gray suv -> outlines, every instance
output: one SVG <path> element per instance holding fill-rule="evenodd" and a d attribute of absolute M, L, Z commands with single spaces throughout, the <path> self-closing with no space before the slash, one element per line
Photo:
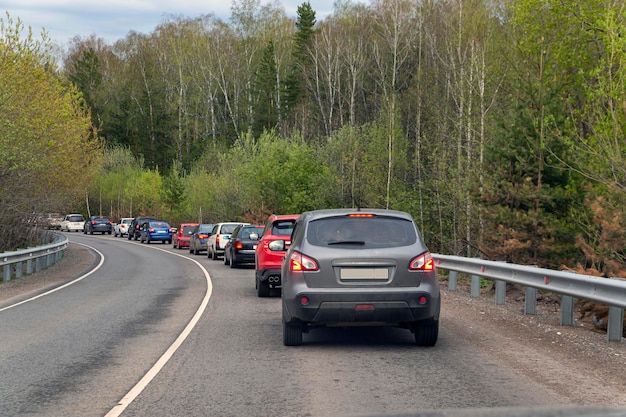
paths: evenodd
<path fill-rule="evenodd" d="M 416 344 L 420 346 L 434 346 L 438 340 L 440 304 L 440 291 L 434 260 L 421 238 L 412 217 L 405 212 L 377 209 L 330 209 L 302 213 L 296 222 L 291 238 L 291 243 L 282 265 L 282 305 L 283 343 L 287 346 L 302 345 L 302 334 L 316 327 L 330 325 L 339 326 L 357 323 L 365 325 L 385 325 L 409 329 L 415 336 Z M 275 241 L 270 249 L 284 250 L 284 241 Z"/>

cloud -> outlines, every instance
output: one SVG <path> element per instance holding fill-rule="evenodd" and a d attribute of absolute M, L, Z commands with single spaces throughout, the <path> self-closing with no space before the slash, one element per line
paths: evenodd
<path fill-rule="evenodd" d="M 231 0 L 106 0 L 102 1 L 84 0 L 3 0 L 3 7 L 15 21 L 18 17 L 26 27 L 30 26 L 35 36 L 39 36 L 44 27 L 52 39 L 61 45 L 66 43 L 75 36 L 88 37 L 93 34 L 111 44 L 123 38 L 131 31 L 148 34 L 169 17 L 174 16 L 186 18 L 194 18 L 203 15 L 212 14 L 221 19 L 227 21 L 231 13 Z M 309 0 L 311 5 L 318 14 L 318 19 L 332 12 L 333 0 Z M 282 0 L 280 2 L 288 16 L 295 16 L 297 7 L 306 0 Z M 265 3 L 271 0 L 261 0 Z"/>

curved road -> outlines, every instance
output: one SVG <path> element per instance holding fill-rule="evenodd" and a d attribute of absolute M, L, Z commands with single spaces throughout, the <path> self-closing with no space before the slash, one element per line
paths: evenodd
<path fill-rule="evenodd" d="M 416 348 L 407 330 L 378 328 L 320 329 L 304 335 L 304 346 L 288 349 L 282 345 L 279 297 L 258 298 L 254 289 L 254 271 L 250 268 L 232 269 L 217 261 L 159 244 L 147 245 L 108 236 L 71 235 L 70 240 L 88 245 L 103 255 L 101 266 L 89 276 L 54 293 L 0 312 L 0 409 L 3 415 L 90 416 L 329 416 L 401 412 L 430 409 L 567 405 L 624 405 L 624 399 L 609 404 L 614 392 L 594 391 L 582 398 L 579 380 L 590 377 L 562 368 L 545 356 L 542 367 L 550 367 L 554 378 L 541 383 L 529 372 L 511 367 L 511 361 L 492 353 L 510 342 L 504 338 L 485 348 L 472 330 L 443 305 L 440 339 L 435 348 Z M 132 391 L 200 312 L 199 321 L 162 369 L 149 375 L 145 389 Z M 517 353 L 533 366 L 538 355 L 521 346 Z M 210 296 L 206 310 L 202 310 L 204 300 Z"/>

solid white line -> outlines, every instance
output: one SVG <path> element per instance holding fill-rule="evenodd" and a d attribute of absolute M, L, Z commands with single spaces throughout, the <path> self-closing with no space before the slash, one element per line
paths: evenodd
<path fill-rule="evenodd" d="M 119 403 L 108 412 L 104 417 L 117 417 L 134 401 L 166 364 L 188 336 L 196 325 L 204 312 L 207 306 L 212 293 L 212 285 L 208 271 L 197 261 L 191 258 L 162 249 L 158 248 L 153 248 L 155 249 L 190 260 L 196 264 L 204 273 L 207 284 L 207 291 L 201 304 L 195 314 L 182 332 L 173 343 L 144 376 L 119 402 Z"/>
<path fill-rule="evenodd" d="M 102 265 L 104 261 L 104 255 L 93 247 L 80 243 L 74 242 L 70 242 L 80 245 L 84 246 L 93 250 L 100 256 L 100 261 L 98 265 L 92 270 L 84 275 L 81 276 L 76 279 L 65 284 L 43 293 L 33 297 L 0 309 L 0 312 L 4 311 L 9 309 L 26 303 L 32 301 L 60 290 L 78 282 L 82 280 L 97 271 Z"/>

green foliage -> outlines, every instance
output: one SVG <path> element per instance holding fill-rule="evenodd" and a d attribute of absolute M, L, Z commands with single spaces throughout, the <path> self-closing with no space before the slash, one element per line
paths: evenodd
<path fill-rule="evenodd" d="M 51 49 L 45 34 L 40 41 L 34 40 L 30 31 L 25 38 L 21 37 L 23 25 L 20 20 L 15 21 L 7 14 L 7 20 L 0 19 L 0 196 L 0 224 L 1 229 L 0 251 L 22 243 L 30 238 L 24 229 L 13 227 L 26 219 L 24 214 L 48 211 L 61 211 L 71 208 L 83 197 L 97 167 L 100 155 L 100 145 L 91 128 L 90 118 L 80 94 L 72 85 L 68 86 L 52 70 L 54 64 L 49 55 Z"/>
<path fill-rule="evenodd" d="M 184 183 L 183 179 L 180 177 L 179 164 L 175 164 L 174 166 L 167 176 L 163 180 L 161 192 L 161 198 L 164 204 L 169 210 L 168 217 L 169 219 L 176 218 L 175 214 L 183 208 L 186 202 L 185 196 L 186 198 Z"/>
<path fill-rule="evenodd" d="M 625 15 L 624 2 L 560 0 L 467 1 L 425 2 L 408 1 L 336 2 L 336 12 L 318 23 L 309 1 L 300 5 L 296 19 L 288 18 L 278 3 L 236 0 L 230 24 L 210 16 L 165 19 L 151 34 L 133 33 L 111 46 L 93 37 L 72 43 L 61 76 L 55 73 L 47 43 L 18 37 L 14 23 L 4 24 L 0 50 L 0 189 L 10 197 L 3 204 L 32 212 L 45 205 L 59 210 L 88 203 L 88 210 L 110 212 L 112 217 L 142 214 L 169 217 L 164 220 L 212 222 L 227 220 L 263 221 L 269 213 L 293 213 L 315 208 L 349 206 L 396 208 L 412 213 L 432 251 L 546 265 L 577 264 L 615 272 L 623 261 L 624 203 L 626 192 Z M 90 115 L 108 149 L 102 154 L 89 122 Z M 15 194 L 13 184 L 26 184 L 25 190 Z"/>
<path fill-rule="evenodd" d="M 271 130 L 278 124 L 278 94 L 276 61 L 274 56 L 275 50 L 273 41 L 270 41 L 263 53 L 256 81 L 258 86 L 258 96 L 255 108 L 255 117 L 253 127 L 253 132 L 255 137 L 259 137 L 264 130 Z"/>
<path fill-rule="evenodd" d="M 292 54 L 292 62 L 286 79 L 283 99 L 285 109 L 290 112 L 294 112 L 297 105 L 306 98 L 307 78 L 311 65 L 311 56 L 313 40 L 315 35 L 314 27 L 316 22 L 315 13 L 309 2 L 305 2 L 297 8 L 296 31 L 294 35 L 294 46 Z"/>

